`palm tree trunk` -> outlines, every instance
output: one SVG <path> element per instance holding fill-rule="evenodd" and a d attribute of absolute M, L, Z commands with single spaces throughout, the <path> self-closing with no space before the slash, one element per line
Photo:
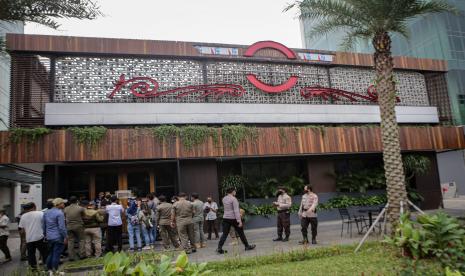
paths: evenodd
<path fill-rule="evenodd" d="M 385 173 L 387 188 L 387 195 L 389 206 L 387 215 L 388 219 L 392 226 L 392 231 L 394 231 L 399 220 L 400 212 L 400 204 L 401 200 L 406 208 L 407 197 L 400 145 L 399 133 L 399 129 L 397 124 L 395 108 L 396 100 L 395 85 L 393 77 L 393 59 L 391 53 L 391 38 L 387 32 L 378 32 L 373 39 L 373 45 L 375 49 L 374 60 L 374 64 L 376 72 L 376 92 L 377 90 L 381 117 L 381 129 L 383 149 L 383 156 Z"/>

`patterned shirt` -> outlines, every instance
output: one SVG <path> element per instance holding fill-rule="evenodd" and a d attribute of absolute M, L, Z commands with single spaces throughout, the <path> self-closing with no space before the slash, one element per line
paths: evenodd
<path fill-rule="evenodd" d="M 305 217 L 317 217 L 316 210 L 316 208 L 318 204 L 318 196 L 314 193 L 307 193 L 302 196 L 302 199 L 300 207 L 298 212 L 300 216 Z"/>

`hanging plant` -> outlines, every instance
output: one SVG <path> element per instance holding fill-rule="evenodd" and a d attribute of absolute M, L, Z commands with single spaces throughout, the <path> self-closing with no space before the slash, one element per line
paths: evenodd
<path fill-rule="evenodd" d="M 69 128 L 74 138 L 80 144 L 84 144 L 89 146 L 93 148 L 98 145 L 99 142 L 105 137 L 107 130 L 107 128 L 100 126 L 95 126 L 91 127 L 75 127 Z"/>
<path fill-rule="evenodd" d="M 180 135 L 183 145 L 186 149 L 191 149 L 196 146 L 200 145 L 208 141 L 209 137 L 213 138 L 215 144 L 217 144 L 219 135 L 218 134 L 218 129 L 206 126 L 194 125 L 190 125 L 181 128 Z"/>
<path fill-rule="evenodd" d="M 254 141 L 258 138 L 258 131 L 256 127 L 249 127 L 242 125 L 226 125 L 222 127 L 222 137 L 225 145 L 229 147 L 234 150 L 237 149 L 240 144 L 247 139 L 250 139 Z"/>
<path fill-rule="evenodd" d="M 9 138 L 9 142 L 13 144 L 18 144 L 25 140 L 26 140 L 28 144 L 33 143 L 37 141 L 42 137 L 52 132 L 51 131 L 51 130 L 47 128 L 39 127 L 37 128 L 16 128 L 10 129 Z"/>
<path fill-rule="evenodd" d="M 180 131 L 179 127 L 172 125 L 163 125 L 152 128 L 152 132 L 155 137 L 162 142 L 170 141 L 171 139 L 176 137 L 179 135 Z"/>
<path fill-rule="evenodd" d="M 171 141 L 172 138 L 179 137 L 183 145 L 187 149 L 191 149 L 208 141 L 209 138 L 212 137 L 215 144 L 217 144 L 219 135 L 218 133 L 218 129 L 212 127 L 197 125 L 191 125 L 180 127 L 172 125 L 165 125 L 163 126 L 159 126 L 152 129 L 153 135 L 159 140 L 163 142 Z"/>

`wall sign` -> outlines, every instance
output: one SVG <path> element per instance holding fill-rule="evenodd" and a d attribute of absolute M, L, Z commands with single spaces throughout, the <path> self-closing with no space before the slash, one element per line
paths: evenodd
<path fill-rule="evenodd" d="M 113 98 L 115 94 L 121 91 L 123 87 L 128 87 L 130 93 L 139 98 L 151 98 L 171 94 L 175 94 L 177 99 L 193 94 L 197 94 L 201 98 L 212 95 L 216 98 L 226 95 L 234 97 L 241 97 L 246 93 L 246 89 L 239 84 L 225 83 L 194 85 L 183 86 L 163 91 L 158 91 L 159 85 L 155 79 L 143 76 L 126 79 L 125 74 L 121 74 L 108 98 Z M 377 102 L 378 98 L 374 85 L 368 87 L 366 94 L 362 94 L 334 88 L 328 88 L 317 85 L 305 86 L 300 89 L 300 96 L 306 99 L 319 97 L 325 100 L 339 100 L 343 98 L 352 102 L 363 100 L 370 102 Z M 273 49 L 283 54 L 288 60 L 294 60 L 298 57 L 305 60 L 331 62 L 334 58 L 330 55 L 306 53 L 296 53 L 282 44 L 272 41 L 261 41 L 253 44 L 245 50 L 243 57 L 253 57 L 259 51 L 265 49 Z M 249 73 L 245 78 L 255 87 L 264 93 L 277 94 L 287 91 L 296 86 L 299 80 L 299 76 L 295 75 L 291 75 L 287 80 L 280 84 L 276 85 L 271 85 L 259 80 L 255 74 Z M 196 48 L 202 53 L 215 54 L 234 55 L 238 55 L 238 49 L 234 48 L 200 47 Z M 400 102 L 399 97 L 396 101 Z"/>

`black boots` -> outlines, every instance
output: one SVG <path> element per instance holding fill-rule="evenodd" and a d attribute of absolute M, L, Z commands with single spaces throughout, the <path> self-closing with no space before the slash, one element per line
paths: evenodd
<path fill-rule="evenodd" d="M 289 241 L 289 236 L 286 236 L 283 240 L 282 238 L 282 242 L 286 242 Z"/>
<path fill-rule="evenodd" d="M 308 237 L 303 235 L 303 240 L 298 242 L 300 243 L 299 244 L 305 245 L 309 243 L 308 241 Z"/>
<path fill-rule="evenodd" d="M 246 252 L 247 251 L 252 250 L 256 248 L 256 245 L 252 244 L 253 245 L 249 245 L 245 247 Z"/>
<path fill-rule="evenodd" d="M 282 241 L 282 239 L 283 241 L 282 236 L 278 236 L 277 238 L 273 239 L 273 241 Z"/>
<path fill-rule="evenodd" d="M 219 254 L 223 254 L 227 253 L 227 251 L 222 249 L 223 248 L 219 248 L 215 251 Z"/>
<path fill-rule="evenodd" d="M 316 238 L 312 238 L 312 244 L 317 244 Z"/>

